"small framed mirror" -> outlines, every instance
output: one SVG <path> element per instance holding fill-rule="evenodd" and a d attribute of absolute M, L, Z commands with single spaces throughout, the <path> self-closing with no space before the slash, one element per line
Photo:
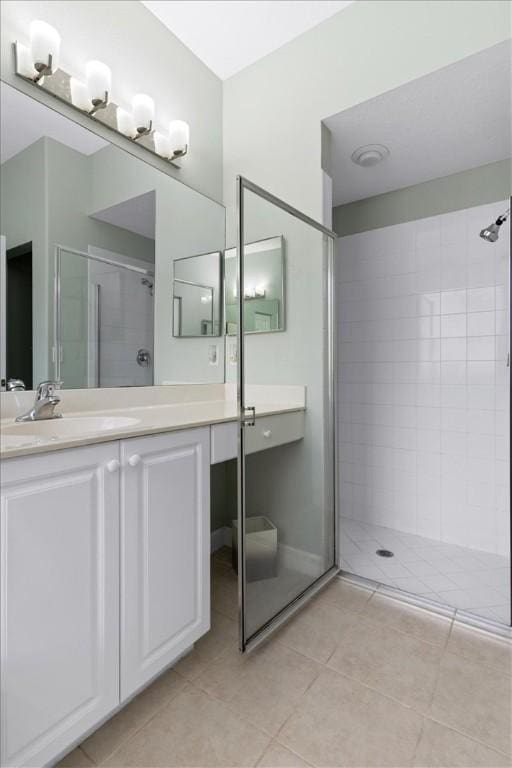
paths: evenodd
<path fill-rule="evenodd" d="M 173 292 L 173 337 L 194 337 L 221 336 L 221 251 L 182 258 L 174 261 Z"/>
<path fill-rule="evenodd" d="M 284 238 L 280 235 L 245 245 L 244 259 L 244 321 L 246 333 L 264 333 L 285 331 L 285 275 Z M 225 315 L 225 335 L 237 335 L 238 300 L 237 293 L 237 270 L 236 247 L 225 250 L 224 275 Z"/>

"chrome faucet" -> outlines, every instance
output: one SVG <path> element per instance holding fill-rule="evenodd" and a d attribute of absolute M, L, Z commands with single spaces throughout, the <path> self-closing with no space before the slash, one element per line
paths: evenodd
<path fill-rule="evenodd" d="M 55 412 L 56 406 L 60 403 L 61 399 L 55 392 L 60 388 L 61 382 L 55 381 L 44 381 L 39 384 L 37 388 L 36 397 L 34 405 L 27 413 L 16 417 L 16 422 L 23 422 L 59 418 L 63 415 Z"/>

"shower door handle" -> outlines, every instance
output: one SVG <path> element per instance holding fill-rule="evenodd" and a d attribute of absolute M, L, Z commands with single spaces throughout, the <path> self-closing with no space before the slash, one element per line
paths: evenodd
<path fill-rule="evenodd" d="M 241 422 L 242 426 L 255 426 L 256 410 L 254 406 L 243 408 L 243 412 L 241 418 Z"/>

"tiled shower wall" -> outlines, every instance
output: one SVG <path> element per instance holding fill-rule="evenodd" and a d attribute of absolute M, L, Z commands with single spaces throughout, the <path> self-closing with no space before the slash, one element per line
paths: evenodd
<path fill-rule="evenodd" d="M 509 553 L 509 494 L 508 481 L 509 369 L 506 363 L 508 347 L 508 267 L 509 229 L 507 223 L 495 245 L 479 239 L 479 231 L 508 206 L 506 201 L 338 238 L 337 268 L 339 323 L 339 457 L 341 514 L 350 518 L 504 555 Z"/>

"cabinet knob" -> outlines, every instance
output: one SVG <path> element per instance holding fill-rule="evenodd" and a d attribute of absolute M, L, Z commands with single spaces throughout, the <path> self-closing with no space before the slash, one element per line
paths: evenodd
<path fill-rule="evenodd" d="M 117 472 L 120 467 L 120 462 L 116 459 L 114 459 L 107 462 L 106 467 L 109 473 Z"/>
<path fill-rule="evenodd" d="M 137 454 L 133 454 L 135 455 L 130 456 L 128 460 L 129 465 L 133 467 L 137 466 L 140 462 L 141 460 L 141 456 Z"/>
<path fill-rule="evenodd" d="M 269 438 L 271 437 L 272 433 L 270 429 L 267 429 L 263 431 L 263 437 L 268 439 Z"/>

